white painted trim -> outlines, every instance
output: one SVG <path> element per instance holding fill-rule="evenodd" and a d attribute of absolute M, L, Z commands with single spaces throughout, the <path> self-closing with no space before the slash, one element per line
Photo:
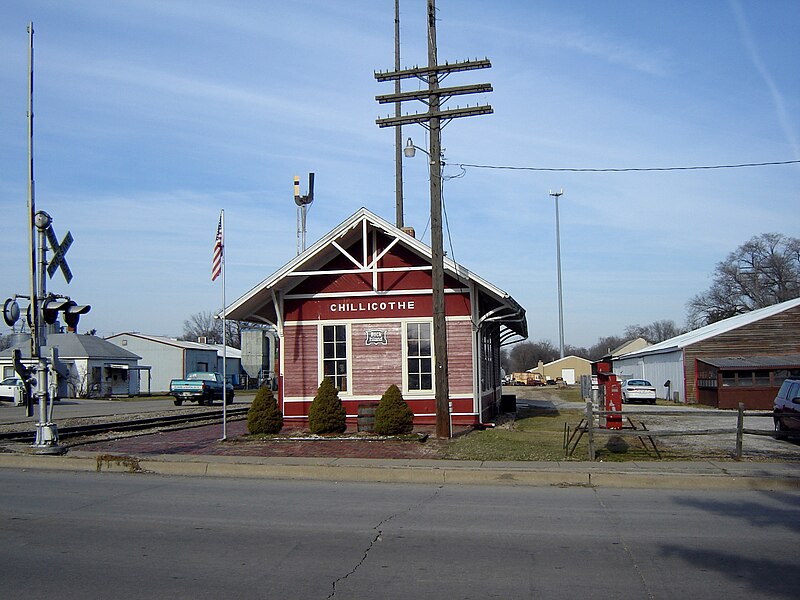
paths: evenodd
<path fill-rule="evenodd" d="M 368 323 L 397 323 L 407 321 L 421 322 L 431 317 L 422 317 L 415 319 L 410 317 L 406 318 L 392 318 L 388 317 L 380 318 L 370 318 L 366 317 L 357 319 L 338 319 L 340 320 L 331 319 L 307 321 L 292 321 L 284 323 L 284 328 L 288 327 L 309 325 L 328 324 L 359 323 L 367 322 Z M 471 321 L 470 316 L 453 316 L 446 318 L 447 322 L 452 322 Z"/>
<path fill-rule="evenodd" d="M 402 361 L 401 369 L 402 373 L 402 396 L 411 398 L 417 396 L 423 396 L 428 397 L 433 395 L 435 399 L 435 379 L 433 370 L 435 363 L 433 336 L 433 320 L 431 316 L 430 318 L 409 318 L 400 320 L 401 330 L 401 339 Z M 425 323 L 429 325 L 431 336 L 430 340 L 431 346 L 431 378 L 432 388 L 423 390 L 408 390 L 408 356 L 407 352 L 408 348 L 407 329 L 407 324 Z"/>
<path fill-rule="evenodd" d="M 479 417 L 478 413 L 470 412 L 453 412 L 451 416 L 464 416 Z M 283 420 L 289 420 L 293 419 L 297 420 L 302 419 L 307 421 L 308 417 L 303 415 L 285 415 Z M 421 413 L 413 415 L 416 417 L 429 417 L 433 418 L 437 415 L 434 413 Z M 347 414 L 347 418 L 357 418 L 358 414 L 352 415 Z"/>
<path fill-rule="evenodd" d="M 360 263 L 337 242 L 334 240 L 330 243 L 337 249 L 347 258 L 359 269 L 365 269 L 364 265 Z"/>
<path fill-rule="evenodd" d="M 354 297 L 391 296 L 418 295 L 432 295 L 432 289 L 410 289 L 408 290 L 374 291 L 356 292 L 333 292 L 314 294 L 285 294 L 283 298 L 290 299 L 326 299 L 331 298 Z M 470 292 L 468 288 L 449 288 L 444 290 L 446 294 L 462 294 Z M 361 271 L 345 271 L 344 274 L 358 274 L 369 273 L 369 270 Z M 321 272 L 317 274 L 337 274 L 334 272 Z M 407 271 L 413 269 L 395 269 L 398 271 Z"/>
<path fill-rule="evenodd" d="M 346 321 L 317 321 L 317 336 L 318 348 L 317 352 L 318 372 L 318 381 L 321 382 L 325 376 L 324 373 L 323 326 L 342 325 L 346 327 L 347 379 L 349 391 L 339 391 L 340 398 L 350 400 L 352 396 L 352 388 L 353 384 L 352 371 L 352 363 L 351 324 Z"/>

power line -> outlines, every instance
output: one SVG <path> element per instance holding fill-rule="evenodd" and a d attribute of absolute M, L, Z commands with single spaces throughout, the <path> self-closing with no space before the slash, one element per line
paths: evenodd
<path fill-rule="evenodd" d="M 536 171 L 545 172 L 637 172 L 672 171 L 705 170 L 771 166 L 795 164 L 800 164 L 800 160 L 790 160 L 788 161 L 778 161 L 750 163 L 692 166 L 662 167 L 640 167 L 618 168 L 562 168 L 540 167 L 503 166 L 499 165 L 487 165 L 463 163 L 451 163 L 462 168 L 472 168 L 506 170 Z"/>

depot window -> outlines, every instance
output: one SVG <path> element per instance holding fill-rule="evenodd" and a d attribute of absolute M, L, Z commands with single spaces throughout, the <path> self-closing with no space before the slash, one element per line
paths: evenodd
<path fill-rule="evenodd" d="M 407 382 L 408 391 L 433 390 L 432 363 L 431 323 L 407 323 L 406 328 Z"/>
<path fill-rule="evenodd" d="M 323 376 L 331 378 L 336 388 L 341 392 L 348 392 L 348 362 L 347 339 L 347 325 L 326 325 L 322 327 L 322 354 Z"/>

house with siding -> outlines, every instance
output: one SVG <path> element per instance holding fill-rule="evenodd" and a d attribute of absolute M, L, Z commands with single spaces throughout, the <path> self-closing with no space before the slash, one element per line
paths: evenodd
<path fill-rule="evenodd" d="M 140 386 L 147 390 L 147 382 L 141 385 L 142 370 L 147 377 L 147 367 L 139 366 L 140 355 L 115 345 L 97 336 L 68 332 L 48 334 L 40 356 L 51 357 L 53 349 L 57 350 L 58 361 L 63 365 L 63 372 L 56 377 L 56 396 L 60 398 L 67 397 L 92 397 L 133 396 L 141 393 Z M 18 345 L 0 352 L 0 369 L 4 378 L 14 375 L 13 353 L 16 348 L 20 350 L 23 364 L 32 365 L 30 343 L 23 342 Z"/>
<path fill-rule="evenodd" d="M 591 361 L 581 357 L 570 355 L 545 364 L 540 360 L 537 367 L 528 370 L 528 372 L 537 373 L 541 374 L 547 381 L 554 381 L 560 379 L 567 385 L 574 385 L 584 375 L 591 375 Z"/>
<path fill-rule="evenodd" d="M 322 378 L 332 377 L 350 420 L 357 418 L 359 405 L 377 401 L 391 384 L 397 385 L 414 413 L 415 424 L 435 423 L 431 249 L 412 235 L 362 208 L 227 308 L 228 319 L 274 325 L 278 339 L 278 401 L 286 421 L 303 422 Z M 510 295 L 453 261 L 445 257 L 445 302 L 448 355 L 448 379 L 454 424 L 476 424 L 498 412 L 501 398 L 500 347 L 503 343 L 528 337 L 525 311 Z"/>
<path fill-rule="evenodd" d="M 736 385 L 755 392 L 766 385 L 769 389 L 762 396 L 767 396 L 778 388 L 791 369 L 787 370 L 786 360 L 778 358 L 800 353 L 800 298 L 798 298 L 717 322 L 637 351 L 622 355 L 613 360 L 613 371 L 621 379 L 643 378 L 651 381 L 659 392 L 659 397 L 666 397 L 684 403 L 697 403 L 709 396 L 700 393 L 700 389 L 710 384 L 720 369 L 732 372 L 732 364 L 752 363 L 746 370 L 743 366 L 739 371 L 748 371 L 750 376 L 734 377 Z M 752 401 L 744 400 L 747 408 L 762 408 L 753 393 L 741 397 L 750 397 Z M 758 364 L 778 365 L 767 376 L 761 371 L 769 371 L 768 367 L 757 368 Z M 732 359 L 746 357 L 746 361 L 732 362 L 711 359 Z M 766 362 L 763 357 L 773 357 Z M 713 371 L 714 376 L 706 375 Z"/>

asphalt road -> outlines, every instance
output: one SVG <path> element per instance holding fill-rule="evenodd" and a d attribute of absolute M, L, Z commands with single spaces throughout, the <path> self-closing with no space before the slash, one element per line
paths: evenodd
<path fill-rule="evenodd" d="M 368 484 L 162 477 L 154 476 L 2 470 L 0 474 L 0 578 L 3 598 L 304 598 L 463 598 L 672 599 L 676 598 L 777 599 L 797 598 L 800 580 L 795 558 L 800 522 L 800 493 L 678 491 Z"/>

